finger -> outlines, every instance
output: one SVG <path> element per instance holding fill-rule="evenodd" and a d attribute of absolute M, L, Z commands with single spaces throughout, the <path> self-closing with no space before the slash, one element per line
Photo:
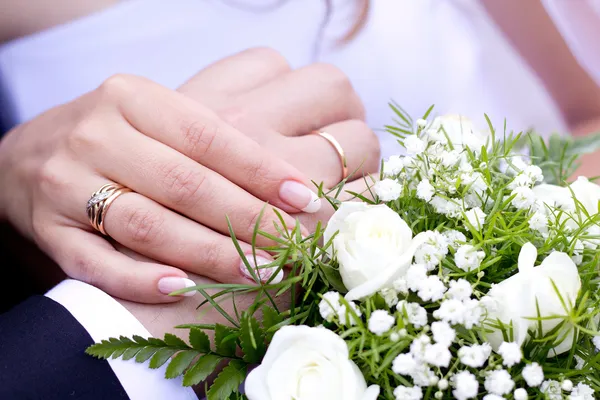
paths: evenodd
<path fill-rule="evenodd" d="M 256 120 L 287 136 L 302 135 L 324 126 L 349 119 L 364 120 L 364 108 L 346 75 L 334 66 L 326 64 L 312 64 L 312 65 L 289 72 L 239 97 L 234 104 L 241 104 L 245 107 L 244 115 Z M 240 123 L 248 123 L 242 117 Z"/>
<path fill-rule="evenodd" d="M 229 235 L 228 216 L 233 231 L 240 240 L 250 242 L 254 235 L 255 227 L 274 236 L 280 236 L 278 229 L 293 229 L 296 220 L 284 212 L 265 203 L 227 180 L 217 173 L 195 162 L 172 149 L 136 132 L 121 135 L 119 146 L 107 148 L 101 152 L 102 158 L 88 160 L 102 176 L 121 184 L 220 233 Z M 98 179 L 94 186 L 89 185 L 82 192 L 89 196 L 90 192 L 109 182 Z M 256 243 L 265 246 L 274 244 L 263 236 L 259 236 Z M 286 226 L 282 225 L 277 213 L 281 215 Z M 113 161 L 109 163 L 105 162 L 106 158 Z"/>
<path fill-rule="evenodd" d="M 183 271 L 173 267 L 153 262 L 144 262 L 136 261 L 116 251 L 107 241 L 96 235 L 73 227 L 55 226 L 51 233 L 56 239 L 50 249 L 50 254 L 67 274 L 71 277 L 93 285 L 113 296 L 128 300 L 145 303 L 168 303 L 180 300 L 182 296 L 168 296 L 170 292 L 194 285 Z"/>
<path fill-rule="evenodd" d="M 283 137 L 281 153 L 286 154 L 286 159 L 293 165 L 302 166 L 305 174 L 317 182 L 323 182 L 326 188 L 335 186 L 342 180 L 343 168 L 340 156 L 335 147 L 325 138 L 316 134 L 294 137 Z M 351 180 L 358 179 L 366 174 L 375 173 L 379 170 L 380 162 L 380 150 L 379 141 L 376 135 L 362 120 L 350 120 L 327 126 L 319 130 L 329 134 L 337 141 L 344 152 L 347 165 L 347 170 Z M 293 149 L 293 151 L 286 151 L 286 149 Z"/>
<path fill-rule="evenodd" d="M 212 170 L 261 199 L 266 201 L 288 212 L 317 210 L 320 202 L 309 188 L 310 184 L 296 168 L 262 148 L 259 144 L 225 123 L 207 108 L 181 94 L 141 78 L 120 76 L 108 80 L 100 92 L 114 97 L 125 119 L 137 130 Z M 298 191 L 286 190 L 292 184 Z"/>
<path fill-rule="evenodd" d="M 199 274 L 220 282 L 249 284 L 254 279 L 247 267 L 248 261 L 256 273 L 256 266 L 263 266 L 274 262 L 268 253 L 258 250 L 253 254 L 252 246 L 241 241 L 237 241 L 245 257 L 241 258 L 231 238 L 217 233 L 174 212 L 139 194 L 131 193 L 117 197 L 106 214 L 104 225 L 107 234 L 119 243 L 141 254 L 163 263 L 174 265 L 187 271 Z M 274 269 L 261 268 L 258 275 L 262 281 L 269 281 Z"/>
<path fill-rule="evenodd" d="M 261 86 L 275 78 L 291 70 L 290 66 L 282 55 L 270 48 L 252 48 L 220 60 L 201 71 L 176 90 L 213 109 L 219 109 L 226 108 L 232 100 L 241 94 Z"/>

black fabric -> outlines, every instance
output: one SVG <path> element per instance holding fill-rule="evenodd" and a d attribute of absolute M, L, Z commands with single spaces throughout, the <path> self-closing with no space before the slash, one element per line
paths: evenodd
<path fill-rule="evenodd" d="M 107 362 L 85 355 L 84 350 L 94 342 L 87 332 L 63 306 L 44 296 L 33 296 L 0 316 L 0 399 L 5 400 L 38 399 L 49 400 L 128 399 L 127 395 Z"/>

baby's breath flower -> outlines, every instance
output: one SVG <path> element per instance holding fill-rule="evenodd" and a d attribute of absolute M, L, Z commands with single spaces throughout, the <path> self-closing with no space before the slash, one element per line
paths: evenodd
<path fill-rule="evenodd" d="M 542 169 L 539 166 L 535 165 L 528 165 L 523 172 L 523 173 L 530 178 L 533 183 L 537 183 L 542 182 L 544 178 Z"/>
<path fill-rule="evenodd" d="M 482 400 L 505 400 L 505 398 L 501 396 L 494 394 L 488 394 L 484 396 Z"/>
<path fill-rule="evenodd" d="M 423 395 L 422 390 L 419 386 L 408 387 L 404 386 L 399 386 L 394 389 L 393 393 L 396 399 L 397 400 L 421 400 Z"/>
<path fill-rule="evenodd" d="M 378 293 L 382 296 L 388 307 L 392 307 L 398 303 L 398 293 L 395 289 L 391 288 L 384 288 Z"/>
<path fill-rule="evenodd" d="M 386 332 L 390 330 L 395 323 L 395 318 L 388 313 L 387 311 L 383 310 L 376 310 L 371 313 L 368 322 L 368 329 L 372 332 L 379 336 Z"/>
<path fill-rule="evenodd" d="M 457 230 L 447 230 L 442 233 L 445 238 L 446 238 L 448 245 L 454 248 L 455 248 L 460 244 L 465 243 L 467 239 L 463 233 Z"/>
<path fill-rule="evenodd" d="M 448 368 L 452 356 L 447 346 L 440 343 L 430 344 L 426 345 L 423 358 L 425 362 L 429 364 L 434 366 Z"/>
<path fill-rule="evenodd" d="M 419 118 L 421 119 L 417 119 L 416 123 L 418 127 L 425 127 L 427 124 L 427 120 L 423 119 Z"/>
<path fill-rule="evenodd" d="M 428 276 L 421 284 L 418 291 L 418 296 L 424 301 L 431 301 L 436 302 L 442 298 L 446 290 L 445 286 L 438 276 Z"/>
<path fill-rule="evenodd" d="M 594 336 L 592 340 L 592 341 L 594 345 L 596 350 L 599 351 L 600 351 L 600 336 Z"/>
<path fill-rule="evenodd" d="M 470 283 L 465 279 L 461 278 L 457 280 L 451 280 L 449 283 L 449 288 L 445 295 L 448 299 L 465 300 L 469 298 L 472 294 L 472 287 Z"/>
<path fill-rule="evenodd" d="M 536 211 L 530 218 L 528 222 L 530 228 L 541 233 L 546 233 L 548 225 L 548 219 L 546 215 L 541 211 Z"/>
<path fill-rule="evenodd" d="M 415 370 L 417 366 L 417 362 L 414 358 L 409 352 L 404 354 L 400 354 L 393 360 L 392 365 L 392 371 L 397 374 L 402 375 L 408 375 L 412 374 Z"/>
<path fill-rule="evenodd" d="M 563 399 L 561 386 L 559 381 L 554 380 L 546 380 L 541 384 L 540 391 L 545 395 L 547 400 L 561 400 Z"/>
<path fill-rule="evenodd" d="M 425 265 L 428 270 L 431 270 L 440 263 L 443 258 L 448 254 L 448 243 L 445 237 L 440 233 L 436 231 L 428 231 L 423 234 L 428 236 L 426 240 L 415 252 L 415 259 L 416 263 Z"/>
<path fill-rule="evenodd" d="M 356 316 L 356 318 L 352 313 L 347 311 L 346 305 L 342 305 L 338 308 L 337 313 L 338 319 L 340 324 L 343 325 L 353 326 L 357 324 L 357 317 L 360 318 L 362 314 L 356 303 L 352 302 L 348 302 L 349 305 Z"/>
<path fill-rule="evenodd" d="M 412 303 L 402 300 L 396 306 L 398 310 L 403 316 L 405 312 L 409 323 L 418 328 L 423 326 L 427 324 L 427 314 L 426 310 L 417 303 Z"/>
<path fill-rule="evenodd" d="M 562 390 L 567 392 L 571 392 L 573 389 L 573 384 L 571 380 L 565 379 L 567 380 L 562 381 L 561 386 Z"/>
<path fill-rule="evenodd" d="M 465 217 L 469 224 L 473 226 L 475 229 L 480 230 L 483 228 L 486 216 L 488 216 L 478 207 L 477 207 L 465 212 Z"/>
<path fill-rule="evenodd" d="M 418 291 L 420 287 L 422 282 L 427 278 L 427 271 L 426 267 L 422 264 L 412 264 L 408 269 L 406 273 L 406 283 L 409 289 L 413 291 Z"/>
<path fill-rule="evenodd" d="M 580 382 L 573 390 L 570 396 L 569 395 L 569 400 L 593 400 L 595 399 L 594 395 L 595 391 L 588 385 Z"/>
<path fill-rule="evenodd" d="M 393 289 L 397 291 L 397 292 L 405 295 L 408 294 L 409 290 L 408 284 L 406 279 L 404 278 L 399 278 L 393 282 Z"/>
<path fill-rule="evenodd" d="M 475 326 L 480 324 L 483 318 L 485 309 L 483 304 L 479 301 L 475 299 L 467 299 L 463 301 L 464 309 L 462 323 L 466 329 L 471 329 Z"/>
<path fill-rule="evenodd" d="M 431 324 L 431 329 L 433 336 L 435 342 L 449 347 L 456 338 L 456 332 L 447 322 L 443 321 L 436 321 Z"/>
<path fill-rule="evenodd" d="M 442 302 L 439 309 L 434 311 L 433 314 L 435 318 L 445 321 L 452 325 L 456 325 L 462 323 L 464 320 L 464 315 L 466 311 L 466 308 L 462 301 L 457 300 L 453 299 L 447 299 Z"/>
<path fill-rule="evenodd" d="M 403 189 L 402 185 L 395 180 L 391 179 L 383 179 L 375 184 L 373 188 L 374 192 L 376 193 L 380 200 L 386 202 L 395 200 L 399 198 L 401 194 Z"/>
<path fill-rule="evenodd" d="M 520 362 L 522 358 L 522 352 L 520 347 L 517 343 L 513 342 L 503 342 L 498 349 L 498 353 L 502 356 L 503 360 L 503 364 L 509 368 L 516 364 Z"/>
<path fill-rule="evenodd" d="M 340 296 L 338 292 L 331 291 L 323 294 L 321 301 L 319 303 L 319 312 L 322 318 L 327 321 L 331 322 L 337 314 L 340 307 Z"/>
<path fill-rule="evenodd" d="M 534 204 L 535 200 L 535 195 L 533 191 L 528 187 L 523 186 L 519 186 L 511 192 L 511 196 L 516 196 L 512 199 L 511 203 L 514 207 L 520 210 L 523 209 L 529 209 Z"/>
<path fill-rule="evenodd" d="M 400 336 L 399 333 L 395 332 L 392 332 L 389 337 L 392 342 L 398 342 L 400 340 Z"/>
<path fill-rule="evenodd" d="M 420 154 L 424 151 L 426 147 L 426 143 L 422 140 L 416 135 L 408 135 L 404 140 L 404 146 L 408 154 L 412 155 L 416 155 Z"/>
<path fill-rule="evenodd" d="M 426 364 L 421 363 L 417 365 L 415 371 L 410 375 L 413 380 L 414 384 L 424 387 L 432 386 L 437 384 L 437 378 L 434 373 Z"/>
<path fill-rule="evenodd" d="M 396 155 L 390 157 L 387 161 L 384 162 L 383 167 L 383 173 L 385 177 L 390 177 L 398 175 L 404 167 L 403 157 Z"/>
<path fill-rule="evenodd" d="M 539 364 L 534 362 L 534 363 L 528 365 L 522 370 L 522 375 L 528 386 L 532 387 L 536 387 L 543 383 L 544 375 L 543 370 Z"/>
<path fill-rule="evenodd" d="M 499 395 L 504 395 L 509 393 L 514 389 L 515 384 L 510 375 L 506 370 L 500 369 L 502 370 L 495 370 L 489 373 L 486 378 L 484 384 L 486 390 L 491 393 Z"/>
<path fill-rule="evenodd" d="M 528 399 L 528 395 L 526 389 L 522 388 L 519 388 L 515 390 L 513 394 L 514 400 L 526 400 Z"/>
<path fill-rule="evenodd" d="M 461 215 L 462 209 L 460 203 L 455 200 L 450 200 L 437 195 L 432 198 L 430 203 L 434 208 L 437 213 L 445 215 L 452 218 L 455 218 Z"/>
<path fill-rule="evenodd" d="M 452 393 L 457 400 L 466 400 L 474 398 L 478 395 L 479 384 L 475 376 L 471 373 L 467 371 L 461 371 L 452 376 L 451 380 L 455 388 Z"/>
<path fill-rule="evenodd" d="M 450 151 L 445 151 L 440 155 L 442 167 L 443 166 L 447 168 L 453 167 L 457 164 L 460 159 L 460 152 L 457 150 L 454 150 Z"/>
<path fill-rule="evenodd" d="M 480 344 L 476 344 L 469 346 L 464 346 L 459 349 L 458 354 L 459 359 L 462 364 L 475 368 L 479 368 L 483 366 L 488 359 L 491 353 L 491 347 L 488 343 Z"/>
<path fill-rule="evenodd" d="M 438 389 L 442 390 L 446 390 L 449 386 L 449 383 L 447 379 L 442 379 L 440 380 L 439 380 L 437 385 Z"/>
<path fill-rule="evenodd" d="M 418 198 L 423 200 L 427 202 L 430 202 L 432 198 L 435 193 L 435 190 L 428 179 L 423 179 L 417 186 L 417 190 L 416 194 Z"/>
<path fill-rule="evenodd" d="M 518 175 L 509 183 L 508 188 L 512 190 L 513 189 L 520 187 L 530 187 L 533 183 L 533 181 L 530 176 L 527 175 L 523 173 L 521 173 Z"/>
<path fill-rule="evenodd" d="M 412 342 L 410 348 L 410 354 L 418 361 L 422 360 L 424 356 L 426 346 L 431 343 L 431 339 L 426 334 L 422 334 L 415 338 Z"/>
<path fill-rule="evenodd" d="M 485 253 L 482 251 L 477 251 L 475 247 L 471 245 L 466 244 L 461 246 L 456 252 L 454 256 L 455 262 L 457 267 L 467 272 L 469 272 L 479 268 L 481 262 L 485 257 Z"/>

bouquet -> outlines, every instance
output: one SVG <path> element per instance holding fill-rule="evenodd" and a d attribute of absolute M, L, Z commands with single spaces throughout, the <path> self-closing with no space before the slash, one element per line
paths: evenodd
<path fill-rule="evenodd" d="M 354 201 L 338 201 L 344 185 L 319 193 L 337 210 L 328 222 L 306 238 L 297 227 L 291 231 L 279 229 L 280 237 L 269 236 L 278 245 L 265 249 L 276 256 L 274 264 L 248 269 L 256 279 L 256 285 L 225 284 L 203 285 L 184 290 L 198 290 L 205 298 L 200 307 L 216 307 L 229 324 L 193 324 L 177 327 L 189 330 L 189 344 L 170 333 L 163 338 L 113 338 L 94 345 L 86 351 L 95 357 L 133 359 L 155 369 L 167 363 L 166 379 L 183 375 L 183 385 L 205 384 L 208 399 L 278 400 L 282 399 L 409 400 L 432 399 L 546 399 L 592 400 L 600 390 L 600 291 L 600 220 L 599 211 L 600 187 L 583 176 L 568 184 L 581 152 L 597 147 L 597 136 L 579 140 L 554 136 L 547 142 L 534 133 L 516 134 L 496 130 L 488 120 L 488 128 L 479 131 L 470 120 L 459 116 L 429 117 L 431 110 L 415 122 L 394 103 L 395 124 L 385 127 L 406 149 L 406 156 L 394 156 L 383 162 L 379 180 L 368 181 L 369 190 L 352 194 Z M 252 292 L 255 301 L 244 309 L 224 310 L 220 300 Z M 260 268 L 278 268 L 268 283 L 259 281 Z M 290 272 L 277 284 L 273 279 L 283 269 Z M 283 297 L 289 305 L 284 309 L 278 304 Z M 254 235 L 268 235 L 257 228 Z M 216 376 L 210 386 L 206 377 Z"/>

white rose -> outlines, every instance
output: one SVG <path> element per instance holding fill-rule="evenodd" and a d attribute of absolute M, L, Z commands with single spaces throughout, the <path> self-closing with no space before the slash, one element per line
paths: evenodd
<path fill-rule="evenodd" d="M 328 243 L 332 236 L 338 232 L 328 250 L 330 256 L 337 259 L 342 280 L 349 292 L 346 296 L 346 300 L 356 300 L 375 293 L 383 288 L 391 287 L 394 281 L 404 276 L 412 261 L 415 251 L 426 240 L 426 235 L 420 234 L 413 238 L 411 229 L 405 221 L 395 212 L 385 205 L 372 205 L 356 202 L 344 202 L 330 219 L 324 233 L 324 241 Z"/>
<path fill-rule="evenodd" d="M 537 249 L 530 243 L 526 243 L 521 249 L 518 260 L 518 273 L 496 285 L 492 287 L 487 296 L 495 306 L 488 309 L 487 324 L 497 325 L 499 319 L 506 328 L 512 323 L 514 341 L 521 345 L 526 340 L 529 329 L 536 330 L 540 321 L 533 319 L 538 317 L 537 307 L 539 307 L 539 317 L 558 317 L 541 321 L 543 335 L 548 333 L 563 321 L 563 317 L 568 315 L 574 306 L 581 287 L 581 283 L 577 267 L 566 253 L 560 252 L 552 252 L 539 266 L 533 267 L 537 256 Z M 550 355 L 558 355 L 571 349 L 574 330 L 570 324 L 566 323 L 559 337 L 564 339 L 555 347 Z M 497 329 L 486 337 L 496 351 L 504 340 L 501 330 Z M 565 303 L 566 309 L 556 292 L 557 289 Z"/>
<path fill-rule="evenodd" d="M 581 203 L 589 215 L 593 215 L 598 214 L 598 203 L 600 200 L 600 186 L 591 182 L 586 178 L 581 175 L 575 182 L 571 183 L 570 187 L 574 194 L 576 199 Z"/>
<path fill-rule="evenodd" d="M 381 389 L 376 384 L 367 388 L 364 377 L 354 362 L 349 359 L 349 353 L 345 341 L 333 332 L 324 328 L 301 326 L 284 326 L 276 332 L 261 365 L 250 372 L 245 382 L 245 392 L 249 400 L 312 400 L 316 399 L 341 400 L 376 400 Z"/>
<path fill-rule="evenodd" d="M 454 147 L 460 149 L 466 146 L 475 152 L 480 151 L 482 146 L 484 146 L 486 141 L 486 136 L 476 129 L 472 121 L 466 117 L 459 115 L 443 115 L 445 116 L 436 117 L 427 131 L 427 135 L 432 140 L 445 144 L 450 140 Z"/>

